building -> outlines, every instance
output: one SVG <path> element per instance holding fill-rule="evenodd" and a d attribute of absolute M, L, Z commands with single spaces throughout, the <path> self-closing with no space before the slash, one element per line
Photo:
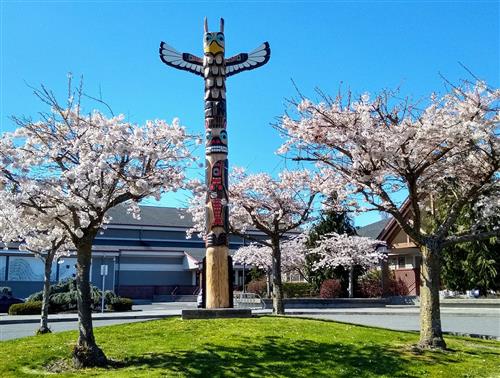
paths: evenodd
<path fill-rule="evenodd" d="M 364 236 L 384 241 L 387 243 L 388 259 L 388 268 L 394 271 L 396 279 L 401 279 L 406 285 L 409 291 L 409 295 L 419 295 L 421 258 L 419 249 L 397 223 L 394 218 L 381 220 L 358 229 L 358 235 Z"/>
<path fill-rule="evenodd" d="M 113 289 L 120 295 L 136 299 L 153 299 L 159 296 L 181 295 L 194 294 L 198 292 L 200 284 L 199 266 L 205 254 L 204 242 L 194 235 L 191 239 L 186 239 L 186 230 L 192 226 L 192 219 L 185 209 L 145 206 L 141 206 L 141 219 L 137 220 L 127 213 L 125 207 L 119 206 L 110 211 L 111 221 L 96 238 L 93 247 L 91 274 L 91 282 L 98 287 L 102 288 L 101 266 L 106 265 L 108 273 L 104 280 L 105 290 Z M 0 286 L 10 286 L 16 297 L 26 297 L 32 293 L 41 290 L 43 285 L 43 262 L 29 253 L 19 251 L 16 247 L 0 250 Z M 72 255 L 58 259 L 53 266 L 51 279 L 55 282 L 75 275 L 76 256 Z M 243 266 L 235 265 L 233 283 L 235 288 L 243 286 Z M 240 246 L 247 242 L 243 238 L 231 236 L 229 245 L 231 255 Z"/>

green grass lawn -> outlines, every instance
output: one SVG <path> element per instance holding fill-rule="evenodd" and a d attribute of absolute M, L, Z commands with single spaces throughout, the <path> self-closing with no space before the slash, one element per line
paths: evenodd
<path fill-rule="evenodd" d="M 95 333 L 97 341 L 108 357 L 114 361 L 114 367 L 103 369 L 70 370 L 60 374 L 64 376 L 151 377 L 167 376 L 180 377 L 368 377 L 376 376 L 397 377 L 500 377 L 500 342 L 451 337 L 446 338 L 450 351 L 415 353 L 410 347 L 418 341 L 418 333 L 391 331 L 319 320 L 277 317 L 261 317 L 249 319 L 211 320 L 195 320 L 183 321 L 177 318 L 96 328 Z M 0 377 L 38 376 L 50 373 L 47 368 L 57 371 L 70 365 L 70 354 L 77 337 L 77 332 L 71 331 L 0 342 Z"/>

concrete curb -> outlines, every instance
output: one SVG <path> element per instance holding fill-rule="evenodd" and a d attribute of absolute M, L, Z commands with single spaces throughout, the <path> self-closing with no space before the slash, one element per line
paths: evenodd
<path fill-rule="evenodd" d="M 451 336 L 477 338 L 485 340 L 489 340 L 500 341 L 500 337 L 495 336 L 491 335 L 476 334 L 447 331 L 448 332 L 443 332 L 443 334 Z"/>
<path fill-rule="evenodd" d="M 367 311 L 352 309 L 355 311 L 349 311 L 344 307 L 324 308 L 326 307 L 312 309 L 306 308 L 296 309 L 292 308 L 286 309 L 286 315 L 351 315 L 382 316 L 387 315 L 392 316 L 396 315 L 407 316 L 419 316 L 419 306 L 395 305 L 379 308 L 371 307 L 365 308 Z M 104 320 L 143 319 L 158 319 L 177 316 L 181 316 L 182 310 L 165 310 L 169 312 L 155 311 L 139 311 L 115 313 L 97 313 L 93 314 L 93 320 Z M 467 313 L 472 309 L 455 307 L 446 309 L 445 315 L 464 317 L 499 317 L 500 311 L 488 313 L 475 312 Z M 0 316 L 0 325 L 7 324 L 37 323 L 41 320 L 39 315 L 22 315 L 14 316 L 10 315 Z M 49 316 L 49 322 L 70 322 L 78 320 L 77 314 L 54 314 Z M 254 309 L 252 314 L 261 315 L 269 314 L 271 309 Z"/>
<path fill-rule="evenodd" d="M 394 311 L 378 312 L 349 311 L 298 311 L 288 310 L 290 311 L 285 311 L 285 315 L 355 315 L 378 316 L 383 316 L 388 315 L 392 316 L 396 315 L 405 316 L 418 316 L 420 312 L 398 312 Z M 498 314 L 477 314 L 479 313 L 468 314 L 461 312 L 447 312 L 444 314 L 449 315 L 463 317 L 498 317 Z"/>

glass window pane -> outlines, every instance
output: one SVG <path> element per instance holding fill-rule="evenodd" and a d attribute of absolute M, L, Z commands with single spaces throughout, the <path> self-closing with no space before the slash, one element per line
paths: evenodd
<path fill-rule="evenodd" d="M 400 268 L 404 268 L 406 267 L 405 262 L 405 256 L 402 256 L 398 257 L 398 267 Z"/>
<path fill-rule="evenodd" d="M 0 281 L 6 280 L 5 279 L 6 261 L 6 256 L 0 256 Z"/>
<path fill-rule="evenodd" d="M 70 258 L 64 257 L 59 260 L 59 281 L 62 281 L 69 278 L 72 278 L 76 277 L 76 258 Z"/>
<path fill-rule="evenodd" d="M 24 257 L 10 256 L 9 260 L 8 277 L 8 281 L 43 281 L 44 277 L 44 266 L 43 261 L 39 259 L 34 257 Z"/>

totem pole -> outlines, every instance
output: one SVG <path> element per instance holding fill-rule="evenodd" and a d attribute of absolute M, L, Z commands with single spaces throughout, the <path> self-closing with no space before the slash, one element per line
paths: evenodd
<path fill-rule="evenodd" d="M 205 82 L 205 95 L 206 165 L 206 184 L 207 188 L 206 205 L 206 254 L 204 291 L 206 308 L 226 308 L 231 306 L 232 297 L 228 265 L 228 235 L 229 231 L 228 220 L 228 140 L 226 128 L 226 94 L 225 79 L 240 72 L 257 68 L 267 63 L 270 57 L 270 45 L 266 42 L 250 53 L 241 53 L 228 59 L 224 57 L 225 48 L 224 27 L 224 20 L 220 19 L 220 32 L 209 32 L 207 20 L 205 17 L 204 28 L 204 55 L 203 59 L 188 53 L 181 53 L 162 41 L 159 50 L 161 60 L 166 64 L 172 67 L 190 72 L 203 77 Z"/>

